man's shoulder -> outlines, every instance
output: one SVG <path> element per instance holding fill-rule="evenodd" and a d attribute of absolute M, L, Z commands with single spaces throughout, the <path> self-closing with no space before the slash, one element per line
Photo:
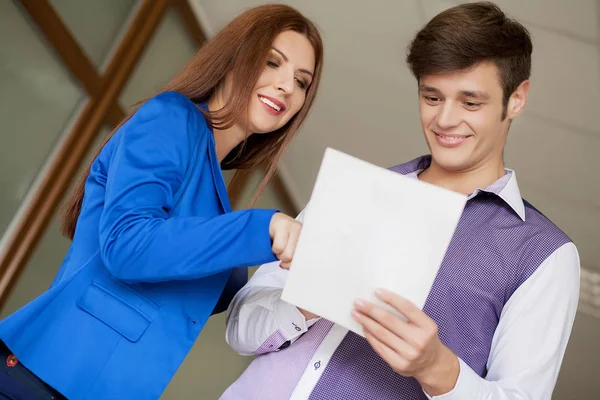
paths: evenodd
<path fill-rule="evenodd" d="M 574 255 L 566 258 L 574 263 L 572 266 L 576 267 L 573 271 L 579 269 L 577 250 L 573 242 L 566 233 L 562 231 L 559 227 L 538 209 L 525 199 L 523 199 L 525 210 L 525 220 L 521 226 L 521 234 L 525 238 L 520 243 L 521 252 L 514 252 L 519 256 L 518 260 L 523 269 L 522 273 L 518 277 L 518 286 L 524 282 L 542 265 L 561 249 L 563 249 L 568 253 L 561 253 Z M 565 260 L 564 255 L 562 260 Z"/>
<path fill-rule="evenodd" d="M 536 228 L 536 231 L 545 239 L 552 241 L 567 242 L 571 242 L 571 240 L 566 233 L 562 230 L 548 217 L 541 211 L 528 201 L 526 199 L 522 199 L 525 207 L 525 221 L 530 225 Z"/>

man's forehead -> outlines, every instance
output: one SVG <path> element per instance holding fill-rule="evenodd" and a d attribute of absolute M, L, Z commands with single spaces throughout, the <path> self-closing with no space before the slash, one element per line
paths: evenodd
<path fill-rule="evenodd" d="M 482 65 L 467 70 L 423 76 L 419 81 L 419 91 L 438 92 L 448 94 L 463 94 L 467 95 L 474 94 L 478 96 L 489 97 L 493 96 L 497 93 L 502 93 L 502 89 L 497 69 L 493 69 Z"/>

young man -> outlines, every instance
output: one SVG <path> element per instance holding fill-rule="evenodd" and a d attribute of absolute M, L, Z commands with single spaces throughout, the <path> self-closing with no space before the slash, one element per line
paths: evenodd
<path fill-rule="evenodd" d="M 264 264 L 234 300 L 228 314 L 227 341 L 239 354 L 260 354 L 222 397 L 226 399 L 439 399 L 465 400 L 482 399 L 550 399 L 554 387 L 575 316 L 579 287 L 579 261 L 577 249 L 567 236 L 521 197 L 514 172 L 504 168 L 503 151 L 511 121 L 522 112 L 528 96 L 532 46 L 527 30 L 491 3 L 471 3 L 454 7 L 433 18 L 416 36 L 410 46 L 407 61 L 418 82 L 420 121 L 431 154 L 392 168 L 396 172 L 467 195 L 468 202 L 422 312 L 396 294 L 382 292 L 378 296 L 408 318 L 406 323 L 383 309 L 358 299 L 353 316 L 363 325 L 366 339 L 279 300 L 287 272 L 274 264 Z"/>

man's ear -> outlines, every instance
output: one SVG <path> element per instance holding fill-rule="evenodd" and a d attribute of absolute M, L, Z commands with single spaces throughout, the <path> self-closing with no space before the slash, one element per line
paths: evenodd
<path fill-rule="evenodd" d="M 517 117 L 523 110 L 527 101 L 529 91 L 530 87 L 530 80 L 525 80 L 517 87 L 510 97 L 508 103 L 506 113 L 507 117 L 511 120 Z"/>

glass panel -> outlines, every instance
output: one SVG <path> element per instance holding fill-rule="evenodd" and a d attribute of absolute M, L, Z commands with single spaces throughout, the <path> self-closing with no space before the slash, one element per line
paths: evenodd
<path fill-rule="evenodd" d="M 161 89 L 180 70 L 196 51 L 197 47 L 193 39 L 189 36 L 176 11 L 171 7 L 164 17 L 145 51 L 132 76 L 124 89 L 121 99 L 121 104 L 128 108 L 137 102 L 153 95 Z"/>
<path fill-rule="evenodd" d="M 76 0 L 49 0 L 52 6 L 95 65 L 100 66 L 109 56 L 121 33 L 126 27 L 126 23 L 137 0 Z"/>
<path fill-rule="evenodd" d="M 19 279 L 15 285 L 2 310 L 1 318 L 15 311 L 45 291 L 50 285 L 70 245 L 70 240 L 60 234 L 60 211 L 68 193 L 69 195 L 72 187 L 69 187 L 57 211 L 52 218 L 47 228 L 35 249 L 29 261 L 26 265 Z M 110 131 L 108 128 L 103 128 L 96 139 L 72 184 L 74 184 L 80 173 L 85 169 L 103 140 Z"/>
<path fill-rule="evenodd" d="M 83 98 L 83 93 L 71 78 L 67 71 L 41 38 L 22 10 L 16 6 L 16 2 L 0 1 L 0 119 L 1 123 L 0 136 L 2 143 L 0 147 L 0 237 L 3 235 L 37 175 Z"/>

